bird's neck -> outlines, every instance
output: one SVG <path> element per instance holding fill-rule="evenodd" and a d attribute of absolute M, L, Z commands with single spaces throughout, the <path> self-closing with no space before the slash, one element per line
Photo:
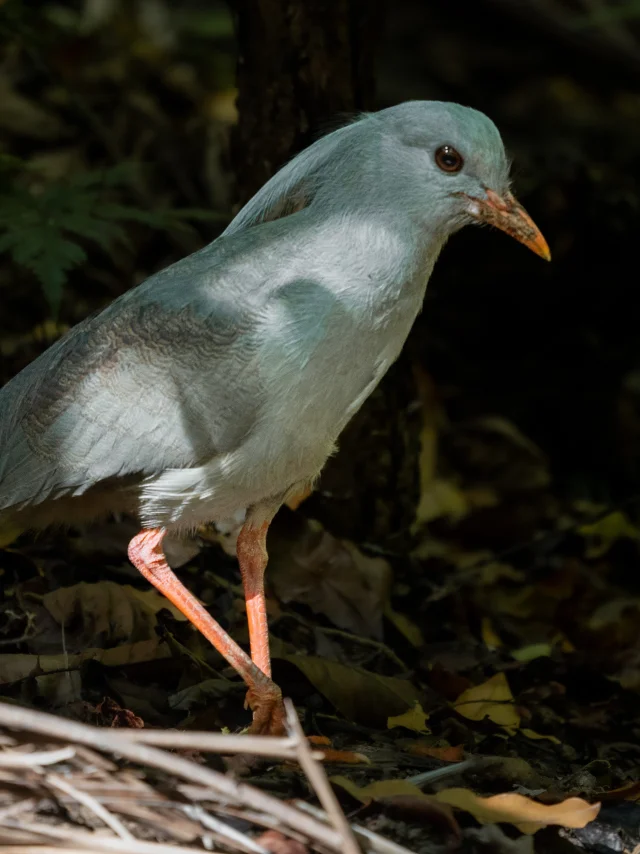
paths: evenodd
<path fill-rule="evenodd" d="M 445 236 L 426 230 L 408 218 L 401 216 L 391 217 L 381 214 L 367 217 L 355 215 L 342 223 L 331 243 L 340 235 L 349 235 L 348 242 L 343 240 L 343 253 L 340 259 L 340 299 L 350 310 L 362 332 L 363 347 L 371 334 L 379 340 L 379 347 L 386 347 L 386 338 L 399 350 L 421 308 L 428 282 L 438 256 L 446 240 Z"/>

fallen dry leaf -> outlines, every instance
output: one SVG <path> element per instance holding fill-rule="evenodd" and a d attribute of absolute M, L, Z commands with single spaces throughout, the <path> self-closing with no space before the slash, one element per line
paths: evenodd
<path fill-rule="evenodd" d="M 456 521 L 465 516 L 469 511 L 469 502 L 460 488 L 453 482 L 438 476 L 438 463 L 439 451 L 438 447 L 439 431 L 444 419 L 443 409 L 438 397 L 437 391 L 434 381 L 421 365 L 415 363 L 413 367 L 417 390 L 421 405 L 423 421 L 420 436 L 420 450 L 418 463 L 420 487 L 420 496 L 412 528 L 412 533 L 417 533 L 421 527 L 438 518 L 448 517 Z"/>
<path fill-rule="evenodd" d="M 422 526 L 440 518 L 448 518 L 454 522 L 460 521 L 470 510 L 470 504 L 462 490 L 453 483 L 441 478 L 436 478 L 421 486 L 421 492 L 419 504 L 417 508 L 415 521 L 412 527 L 412 533 L 416 533 Z"/>
<path fill-rule="evenodd" d="M 387 560 L 366 556 L 351 542 L 334 537 L 317 522 L 310 520 L 297 520 L 289 529 L 276 528 L 269 542 L 269 582 L 282 603 L 294 601 L 308 606 L 313 612 L 323 614 L 337 627 L 360 635 L 382 639 L 382 618 L 391 583 L 391 570 Z"/>
<path fill-rule="evenodd" d="M 504 673 L 498 673 L 482 684 L 468 689 L 461 694 L 453 704 L 456 711 L 467 719 L 475 721 L 481 721 L 487 718 L 493 722 L 505 727 L 520 727 L 520 716 L 516 710 L 512 693 Z"/>
<path fill-rule="evenodd" d="M 331 747 L 332 745 L 331 739 L 326 736 L 316 735 L 307 736 L 307 740 L 315 747 L 319 748 L 326 747 Z"/>
<path fill-rule="evenodd" d="M 630 539 L 638 542 L 640 538 L 640 530 L 630 522 L 626 515 L 621 511 L 615 511 L 592 523 L 581 526 L 577 531 L 588 540 L 585 552 L 586 557 L 592 559 L 600 557 L 609 551 L 612 545 L 620 539 Z"/>
<path fill-rule="evenodd" d="M 60 708 L 82 699 L 82 678 L 79 670 L 57 672 L 35 676 L 33 680 L 39 698 L 46 701 L 51 708 Z"/>
<path fill-rule="evenodd" d="M 131 644 L 125 644 L 109 649 L 87 648 L 82 653 L 72 654 L 64 653 L 53 655 L 15 654 L 0 654 L 0 684 L 15 682 L 30 677 L 36 677 L 50 673 L 76 670 L 85 662 L 91 660 L 97 661 L 108 667 L 118 667 L 171 657 L 169 646 L 157 637 Z"/>
<path fill-rule="evenodd" d="M 640 610 L 640 598 L 627 596 L 610 600 L 601 605 L 593 612 L 588 621 L 587 626 L 593 631 L 598 631 L 605 630 L 612 626 L 618 626 L 624 619 L 628 619 L 634 626 L 637 624 L 638 614 Z"/>
<path fill-rule="evenodd" d="M 180 690 L 168 697 L 169 706 L 173 709 L 187 711 L 199 707 L 206 707 L 218 700 L 238 690 L 238 683 L 220 678 L 210 678 Z"/>
<path fill-rule="evenodd" d="M 536 732 L 528 728 L 523 728 L 519 731 L 528 738 L 535 740 L 548 740 L 555 744 L 561 745 L 561 741 L 556 737 L 552 735 L 542 734 Z"/>
<path fill-rule="evenodd" d="M 78 630 L 74 632 L 73 642 L 76 647 L 83 645 L 95 647 L 122 642 L 136 642 L 155 638 L 156 615 L 162 609 L 168 609 L 176 619 L 182 620 L 186 619 L 176 607 L 154 589 L 140 590 L 129 585 L 123 585 L 108 581 L 95 583 L 80 583 L 70 587 L 61 588 L 45 594 L 42 601 L 44 606 L 58 624 L 67 628 L 76 620 L 80 622 Z"/>
<path fill-rule="evenodd" d="M 511 651 L 511 656 L 517 661 L 525 663 L 541 657 L 549 657 L 553 651 L 553 645 L 549 643 L 535 643 Z"/>
<path fill-rule="evenodd" d="M 483 617 L 481 625 L 481 634 L 483 643 L 489 649 L 495 650 L 503 646 L 503 642 L 497 633 L 490 618 L 488 617 Z"/>
<path fill-rule="evenodd" d="M 4 523 L 0 528 L 0 549 L 5 549 L 9 546 L 23 533 L 23 529 L 20 528 L 8 523 Z"/>
<path fill-rule="evenodd" d="M 489 763 L 484 771 L 483 776 L 486 781 L 492 781 L 496 784 L 498 789 L 508 786 L 525 786 L 529 795 L 532 791 L 538 789 L 542 791 L 551 785 L 552 780 L 537 771 L 524 759 L 518 756 L 494 756 L 490 758 L 486 757 Z"/>
<path fill-rule="evenodd" d="M 396 779 L 377 781 L 362 787 L 343 776 L 332 776 L 329 781 L 336 787 L 348 793 L 353 799 L 366 806 L 374 802 L 383 806 L 386 813 L 401 820 L 410 821 L 418 820 L 423 824 L 439 826 L 456 839 L 460 838 L 461 833 L 451 807 L 422 792 L 418 787 L 406 780 Z"/>
<path fill-rule="evenodd" d="M 446 458 L 455 471 L 463 476 L 467 495 L 473 491 L 472 486 L 483 486 L 485 490 L 496 493 L 526 490 L 536 490 L 548 485 L 550 481 L 549 464 L 544 452 L 517 428 L 511 421 L 499 416 L 486 415 L 467 419 L 453 424 L 443 436 L 443 447 Z"/>
<path fill-rule="evenodd" d="M 411 620 L 405 615 L 394 610 L 388 602 L 384 610 L 384 615 L 394 626 L 415 648 L 419 649 L 424 646 L 424 637 L 420 628 Z"/>
<path fill-rule="evenodd" d="M 144 728 L 144 721 L 129 709 L 123 708 L 112 698 L 106 697 L 97 705 L 95 710 L 101 726 L 108 726 L 114 728 L 131 728 L 135 729 Z"/>
<path fill-rule="evenodd" d="M 364 754 L 352 751 L 344 750 L 340 750 L 332 748 L 324 748 L 321 750 L 322 756 L 322 762 L 329 764 L 371 764 L 370 759 Z"/>
<path fill-rule="evenodd" d="M 330 783 L 341 788 L 362 804 L 367 804 L 372 801 L 399 795 L 409 795 L 428 799 L 431 797 L 426 795 L 414 784 L 402 779 L 396 779 L 376 781 L 365 786 L 359 786 L 344 776 L 339 775 L 330 777 Z"/>
<path fill-rule="evenodd" d="M 541 804 L 525 796 L 514 793 L 507 793 L 483 798 L 466 788 L 452 788 L 440 791 L 434 796 L 437 800 L 470 813 L 482 824 L 501 823 L 512 824 L 525 834 L 533 834 L 538 830 L 551 825 L 556 825 L 568 828 L 582 828 L 597 817 L 600 807 L 599 803 L 591 804 L 580 798 L 573 797 L 554 805 Z"/>
<path fill-rule="evenodd" d="M 480 574 L 478 578 L 478 585 L 492 587 L 502 580 L 512 580 L 518 582 L 523 582 L 527 575 L 521 570 L 517 569 L 510 565 L 496 560 L 487 559 L 480 567 Z"/>
<path fill-rule="evenodd" d="M 430 733 L 430 729 L 427 727 L 426 723 L 429 717 L 424 711 L 418 702 L 412 708 L 399 715 L 389 717 L 387 721 L 387 728 L 392 729 L 396 727 L 403 727 L 410 730 L 421 733 Z"/>
<path fill-rule="evenodd" d="M 409 747 L 409 752 L 414 755 L 428 757 L 447 762 L 461 762 L 464 758 L 464 750 L 462 745 L 442 747 L 434 747 L 417 742 Z"/>
<path fill-rule="evenodd" d="M 621 801 L 626 800 L 634 803 L 640 801 L 640 781 L 632 781 L 618 788 L 606 791 L 599 796 L 606 801 Z"/>
<path fill-rule="evenodd" d="M 372 726 L 386 726 L 387 719 L 391 716 L 401 714 L 420 702 L 419 692 L 410 682 L 398 678 L 383 676 L 360 668 L 350 667 L 330 660 L 312 656 L 286 655 L 275 657 L 274 660 L 287 662 L 298 668 L 320 693 L 348 720 Z"/>

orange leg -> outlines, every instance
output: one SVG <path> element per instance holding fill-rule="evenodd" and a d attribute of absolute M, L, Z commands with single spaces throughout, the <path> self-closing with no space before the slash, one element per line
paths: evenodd
<path fill-rule="evenodd" d="M 267 677 L 271 677 L 271 667 L 269 647 L 269 638 L 264 586 L 264 576 L 268 559 L 266 547 L 266 538 L 269 521 L 255 527 L 248 521 L 244 525 L 238 537 L 236 549 L 240 567 L 244 590 L 249 629 L 251 656 L 252 661 Z"/>
<path fill-rule="evenodd" d="M 247 702 L 253 712 L 253 721 L 251 731 L 257 734 L 281 734 L 284 730 L 284 712 L 280 690 L 261 667 L 257 666 L 242 649 L 222 628 L 179 580 L 168 565 L 162 547 L 165 530 L 161 528 L 143 530 L 130 541 L 128 553 L 130 560 L 146 579 L 150 582 L 185 615 L 190 622 L 206 637 L 240 675 L 248 687 Z M 267 638 L 266 653 L 267 669 L 269 660 Z M 266 629 L 266 610 L 263 619 Z M 251 634 L 252 652 L 254 642 Z"/>

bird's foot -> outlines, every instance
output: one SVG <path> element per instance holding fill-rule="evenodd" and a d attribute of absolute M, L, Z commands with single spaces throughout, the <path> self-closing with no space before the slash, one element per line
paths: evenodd
<path fill-rule="evenodd" d="M 251 708 L 253 715 L 253 720 L 248 733 L 255 735 L 266 735 L 279 736 L 284 734 L 286 730 L 285 723 L 285 712 L 281 690 L 272 680 L 266 678 L 258 684 L 248 689 L 244 706 Z"/>

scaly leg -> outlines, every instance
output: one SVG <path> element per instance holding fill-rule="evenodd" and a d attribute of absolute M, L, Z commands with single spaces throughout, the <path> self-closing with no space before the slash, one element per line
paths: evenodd
<path fill-rule="evenodd" d="M 247 702 L 253 713 L 253 721 L 251 729 L 252 733 L 278 735 L 284 731 L 284 712 L 280 690 L 263 669 L 252 661 L 244 651 L 224 630 L 179 580 L 168 565 L 162 547 L 165 530 L 161 528 L 143 530 L 130 541 L 128 552 L 130 560 L 143 576 L 183 613 L 192 624 L 205 636 L 239 674 L 248 686 Z M 267 669 L 269 659 L 267 638 L 266 653 Z M 266 628 L 266 610 L 263 619 Z"/>
<path fill-rule="evenodd" d="M 268 560 L 266 545 L 266 537 L 270 521 L 264 521 L 257 524 L 248 519 L 245 523 L 238 537 L 236 549 L 243 583 L 248 621 L 251 655 L 252 661 L 266 677 L 271 677 L 271 665 L 269 647 L 269 636 L 264 586 L 264 575 Z M 266 704 L 260 698 L 261 687 L 251 688 L 247 695 L 248 702 L 259 709 Z M 280 699 L 277 711 L 277 723 L 280 728 L 284 728 L 284 710 Z M 256 711 L 254 719 L 254 725 L 258 714 Z"/>
<path fill-rule="evenodd" d="M 256 526 L 246 521 L 238 537 L 236 549 L 243 583 L 248 621 L 251 653 L 252 661 L 267 677 L 271 677 L 271 667 L 269 647 L 269 638 L 264 585 L 264 575 L 268 560 L 266 545 L 266 538 L 269 522 Z"/>

